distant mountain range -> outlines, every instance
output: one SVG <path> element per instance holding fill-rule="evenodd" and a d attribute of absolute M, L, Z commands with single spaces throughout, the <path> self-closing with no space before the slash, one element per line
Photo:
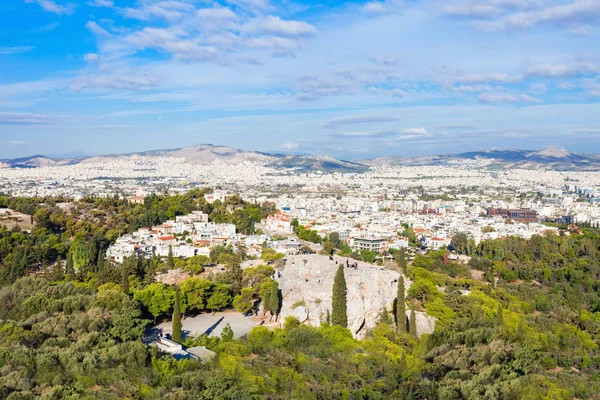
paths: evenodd
<path fill-rule="evenodd" d="M 564 149 L 552 148 L 542 150 L 486 150 L 456 154 L 451 154 L 420 157 L 381 157 L 373 159 L 359 161 L 359 163 L 370 166 L 381 165 L 405 165 L 409 166 L 428 165 L 449 165 L 469 161 L 485 161 L 487 168 L 496 169 L 522 168 L 533 169 L 574 170 L 600 170 L 600 154 L 590 155 L 570 152 Z"/>
<path fill-rule="evenodd" d="M 600 170 L 600 155 L 589 155 L 570 152 L 564 149 L 550 148 L 542 150 L 487 150 L 457 154 L 438 155 L 422 157 L 410 157 L 390 156 L 364 160 L 353 161 L 339 160 L 328 156 L 294 155 L 245 151 L 229 147 L 204 144 L 184 148 L 149 151 L 137 153 L 99 156 L 82 156 L 66 158 L 58 158 L 39 155 L 14 159 L 0 160 L 0 164 L 13 168 L 35 168 L 47 166 L 57 166 L 84 163 L 110 162 L 117 160 L 142 160 L 157 157 L 183 158 L 191 163 L 203 165 L 214 163 L 239 164 L 245 162 L 259 163 L 274 168 L 287 169 L 299 172 L 306 172 L 319 170 L 329 172 L 362 172 L 373 166 L 388 165 L 422 166 L 429 165 L 450 165 L 478 160 L 484 162 L 488 168 L 504 169 L 515 168 L 569 170 Z"/>

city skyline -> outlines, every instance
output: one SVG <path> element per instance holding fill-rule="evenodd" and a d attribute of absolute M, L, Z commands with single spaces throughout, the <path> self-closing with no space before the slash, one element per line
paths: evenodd
<path fill-rule="evenodd" d="M 600 4 L 595 1 L 529 1 L 489 0 L 478 2 L 460 1 L 280 2 L 232 0 L 219 2 L 92 0 L 78 3 L 60 0 L 19 0 L 0 5 L 0 159 L 43 154 L 115 154 L 211 143 L 255 151 L 304 153 L 355 159 L 389 155 L 412 156 L 455 153 L 492 148 L 538 149 L 553 146 L 590 154 L 600 152 L 600 65 L 596 48 Z"/>

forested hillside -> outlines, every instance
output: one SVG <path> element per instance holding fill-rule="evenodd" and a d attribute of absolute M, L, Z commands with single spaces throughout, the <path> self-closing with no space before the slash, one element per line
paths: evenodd
<path fill-rule="evenodd" d="M 233 222 L 242 231 L 273 209 L 271 204 L 253 205 L 234 198 L 223 204 L 206 205 L 201 190 L 178 196 L 152 196 L 142 205 L 131 205 L 120 199 L 87 199 L 66 209 L 57 206 L 61 199 L 2 199 L 1 204 L 32 215 L 37 227 L 30 233 L 0 229 L 0 398 L 5 399 L 273 399 L 600 399 L 600 231 L 588 229 L 570 234 L 535 236 L 530 240 L 513 238 L 473 243 L 457 240 L 458 249 L 472 257 L 467 265 L 450 261 L 443 250 L 418 256 L 407 266 L 402 255 L 397 262 L 413 283 L 402 306 L 437 317 L 435 333 L 418 338 L 405 328 L 406 321 L 394 321 L 395 310 L 382 311 L 379 325 L 362 341 L 355 340 L 347 329 L 337 326 L 307 327 L 289 318 L 280 329 L 255 328 L 245 339 L 193 337 L 183 343 L 191 346 L 203 345 L 219 353 L 217 358 L 206 364 L 188 360 L 178 361 L 142 344 L 143 329 L 155 319 L 172 315 L 176 290 L 180 292 L 182 313 L 198 313 L 225 306 L 247 310 L 253 299 L 266 301 L 270 289 L 272 269 L 263 266 L 241 272 L 239 264 L 246 256 L 229 248 L 217 248 L 210 257 L 227 265 L 226 272 L 212 279 L 193 277 L 175 288 L 154 282 L 155 273 L 174 261 L 167 259 L 138 260 L 133 257 L 120 266 L 102 258 L 103 250 L 120 234 L 198 209 L 207 212 L 213 220 Z M 189 269 L 201 270 L 204 260 L 189 261 Z M 264 252 L 265 261 L 274 255 Z"/>

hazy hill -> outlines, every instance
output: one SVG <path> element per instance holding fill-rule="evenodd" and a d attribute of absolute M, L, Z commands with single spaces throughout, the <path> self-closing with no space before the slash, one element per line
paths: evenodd
<path fill-rule="evenodd" d="M 591 155 L 575 153 L 562 149 L 548 148 L 543 150 L 496 150 L 496 149 L 453 154 L 440 155 L 421 157 L 381 157 L 368 160 L 361 160 L 360 163 L 371 166 L 380 165 L 405 165 L 409 166 L 426 165 L 448 165 L 471 160 L 480 160 L 488 162 L 489 168 L 519 168 L 542 169 L 588 169 L 593 170 L 600 169 L 600 155 Z"/>
<path fill-rule="evenodd" d="M 32 168 L 48 166 L 68 165 L 79 163 L 88 163 L 109 162 L 119 160 L 142 160 L 157 157 L 165 157 L 182 158 L 193 164 L 206 165 L 213 163 L 239 164 L 245 162 L 258 163 L 276 168 L 287 169 L 292 169 L 296 171 L 312 171 L 321 170 L 326 171 L 359 172 L 369 168 L 356 162 L 342 161 L 330 157 L 303 155 L 290 155 L 239 150 L 231 147 L 204 144 L 183 148 L 147 151 L 137 153 L 106 155 L 89 157 L 61 158 L 55 158 L 39 155 L 0 161 L 10 167 L 17 168 Z"/>
<path fill-rule="evenodd" d="M 158 157 L 182 158 L 193 164 L 206 165 L 213 163 L 239 164 L 246 162 L 258 163 L 275 168 L 292 170 L 298 172 L 318 171 L 363 172 L 371 166 L 386 165 L 404 165 L 409 166 L 432 165 L 448 165 L 477 160 L 484 161 L 489 168 L 517 168 L 565 170 L 569 169 L 596 170 L 600 169 L 600 155 L 590 155 L 570 152 L 564 149 L 552 148 L 541 150 L 501 150 L 495 149 L 453 154 L 437 155 L 421 157 L 387 156 L 364 160 L 351 161 L 339 160 L 328 156 L 292 155 L 246 151 L 231 147 L 204 144 L 191 147 L 148 151 L 136 153 L 107 155 L 90 157 L 56 158 L 41 155 L 5 160 L 0 160 L 0 165 L 16 168 L 30 168 L 88 163 L 107 162 L 118 160 L 143 160 Z"/>

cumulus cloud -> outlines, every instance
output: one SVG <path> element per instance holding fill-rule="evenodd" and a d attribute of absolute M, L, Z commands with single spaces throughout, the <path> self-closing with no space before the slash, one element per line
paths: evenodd
<path fill-rule="evenodd" d="M 588 74 L 596 74 L 600 73 L 600 66 L 586 62 L 585 63 L 563 64 L 546 64 L 533 66 L 528 69 L 527 74 L 530 77 L 554 78 L 559 77 L 563 78 L 566 77 L 573 77 Z"/>
<path fill-rule="evenodd" d="M 402 118 L 397 116 L 375 115 L 367 115 L 365 116 L 353 116 L 341 117 L 333 118 L 323 123 L 322 126 L 324 128 L 336 128 L 340 126 L 359 124 L 382 123 L 389 122 L 393 122 L 402 120 Z"/>
<path fill-rule="evenodd" d="M 234 20 L 238 18 L 235 13 L 229 9 L 225 7 L 219 7 L 217 8 L 206 8 L 198 10 L 197 13 L 198 16 L 203 19 L 214 20 Z"/>
<path fill-rule="evenodd" d="M 247 33 L 254 34 L 266 34 L 287 37 L 303 37 L 315 35 L 317 31 L 315 27 L 308 23 L 302 21 L 288 20 L 283 20 L 276 16 L 268 16 L 253 19 L 243 25 L 242 30 Z"/>
<path fill-rule="evenodd" d="M 167 1 L 161 1 L 157 3 L 144 3 L 140 8 L 132 8 L 130 7 L 119 9 L 122 15 L 128 18 L 143 20 L 149 20 L 155 18 L 162 19 L 171 22 L 175 22 L 179 20 L 184 16 L 186 12 L 192 11 L 195 9 L 192 4 L 178 1 L 169 0 Z"/>
<path fill-rule="evenodd" d="M 55 1 L 51 0 L 25 0 L 26 3 L 35 3 L 39 5 L 43 10 L 59 15 L 69 15 L 73 13 L 75 8 L 74 4 L 62 5 L 58 5 Z"/>
<path fill-rule="evenodd" d="M 567 27 L 571 30 L 578 30 L 590 23 L 596 23 L 600 15 L 600 3 L 596 0 L 576 0 L 566 3 L 558 3 L 549 1 L 543 2 L 523 2 L 523 7 L 509 2 L 503 7 L 497 7 L 497 12 L 493 10 L 493 3 L 460 3 L 454 6 L 454 11 L 463 10 L 463 15 L 478 18 L 472 22 L 474 26 L 481 29 L 495 31 L 511 29 L 527 29 L 539 24 L 553 24 Z M 473 10 L 479 9 L 480 13 L 475 12 L 467 13 L 469 4 Z M 486 13 L 484 6 L 489 7 Z M 497 15 L 503 11 L 502 15 Z"/>
<path fill-rule="evenodd" d="M 504 73 L 493 72 L 489 73 L 460 74 L 458 74 L 451 78 L 455 83 L 479 84 L 484 84 L 492 82 L 497 83 L 515 83 L 521 81 L 523 76 Z"/>

